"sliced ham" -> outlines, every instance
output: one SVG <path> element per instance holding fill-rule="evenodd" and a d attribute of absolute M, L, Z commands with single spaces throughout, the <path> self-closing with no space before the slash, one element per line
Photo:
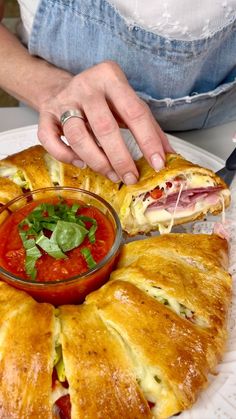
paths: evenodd
<path fill-rule="evenodd" d="M 179 201 L 178 205 L 177 210 L 186 209 L 190 209 L 194 206 L 197 201 L 201 200 L 205 200 L 209 205 L 213 205 L 219 200 L 218 193 L 222 188 L 219 186 L 215 186 L 217 187 L 197 188 L 189 189 L 182 191 Z M 148 206 L 147 210 L 158 209 L 165 209 L 171 212 L 174 210 L 179 193 L 180 192 L 176 192 L 165 196 L 158 199 L 152 203 Z"/>

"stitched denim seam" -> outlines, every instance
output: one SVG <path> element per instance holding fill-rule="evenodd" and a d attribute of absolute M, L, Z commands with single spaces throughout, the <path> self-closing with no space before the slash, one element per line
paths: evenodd
<path fill-rule="evenodd" d="M 155 101 L 155 105 L 158 107 L 162 107 L 166 105 L 168 101 L 173 102 L 168 106 L 171 107 L 176 107 L 184 105 L 182 104 L 194 105 L 195 103 L 199 103 L 204 102 L 208 100 L 213 99 L 217 100 L 219 96 L 223 93 L 226 93 L 232 89 L 236 84 L 236 80 L 233 81 L 229 83 L 225 83 L 227 86 L 224 87 L 220 86 L 210 92 L 213 92 L 218 89 L 218 92 L 214 95 L 209 92 L 198 94 L 200 95 L 192 96 L 185 96 L 181 98 L 172 99 L 172 98 L 155 99 L 154 97 L 146 95 L 145 96 L 144 100 L 148 102 Z M 137 94 L 141 94 L 142 96 L 142 92 L 140 92 L 136 91 Z M 203 96 L 201 97 L 195 97 L 197 96 Z"/>
<path fill-rule="evenodd" d="M 122 33 L 117 31 L 116 27 L 114 25 L 108 24 L 104 21 L 100 19 L 95 18 L 90 15 L 88 15 L 78 12 L 79 11 L 72 7 L 71 9 L 76 15 L 85 19 L 85 25 L 87 23 L 86 19 L 89 19 L 89 21 L 101 26 L 101 25 L 105 28 L 111 32 L 112 31 L 123 41 L 128 45 L 132 45 L 134 47 L 138 50 L 146 51 L 154 57 L 158 55 L 163 56 L 169 61 L 173 61 L 173 55 L 168 57 L 168 53 L 173 54 L 174 53 L 178 55 L 176 61 L 180 59 L 184 56 L 185 60 L 192 60 L 193 58 L 197 58 L 205 52 L 207 49 L 206 47 L 204 51 L 202 49 L 200 52 L 186 51 L 180 51 L 173 48 L 175 47 L 168 48 L 168 45 L 165 44 L 165 47 L 156 47 L 155 46 L 156 50 L 155 54 L 152 50 L 154 48 L 148 46 L 148 44 L 143 45 L 138 39 L 134 42 L 124 37 Z M 57 7 L 64 10 L 68 5 L 62 2 L 61 3 L 57 3 Z M 55 3 L 51 0 L 48 0 L 47 4 L 45 5 L 48 10 L 50 10 L 49 3 L 55 7 Z M 153 34 L 138 27 L 135 27 L 136 29 L 145 33 L 151 36 L 156 34 Z M 222 38 L 224 34 L 224 29 L 220 36 Z M 192 43 L 195 41 L 190 41 L 188 42 Z M 166 43 L 171 42 L 167 40 Z M 235 26 L 236 29 L 236 23 Z"/>

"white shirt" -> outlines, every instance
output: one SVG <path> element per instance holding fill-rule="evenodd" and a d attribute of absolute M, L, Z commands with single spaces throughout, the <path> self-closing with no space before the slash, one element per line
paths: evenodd
<path fill-rule="evenodd" d="M 131 27 L 135 25 L 140 26 L 150 31 L 171 39 L 190 40 L 205 38 L 211 35 L 233 21 L 236 17 L 236 0 L 108 0 L 126 20 Z M 27 43 L 31 32 L 34 16 L 38 7 L 40 0 L 18 0 L 20 7 L 23 26 L 23 40 Z"/>

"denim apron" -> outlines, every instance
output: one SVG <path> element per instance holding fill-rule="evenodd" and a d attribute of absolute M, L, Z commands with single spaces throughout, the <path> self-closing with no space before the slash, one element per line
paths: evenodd
<path fill-rule="evenodd" d="M 114 60 L 119 64 L 125 73 L 131 85 L 142 99 L 147 102 L 156 118 L 164 130 L 169 131 L 178 130 L 201 129 L 236 120 L 236 20 L 215 32 L 211 37 L 190 41 L 174 40 L 163 37 L 127 22 L 107 0 L 41 0 L 34 21 L 28 47 L 31 54 L 41 57 L 59 67 L 76 74 L 92 66 L 105 60 Z"/>

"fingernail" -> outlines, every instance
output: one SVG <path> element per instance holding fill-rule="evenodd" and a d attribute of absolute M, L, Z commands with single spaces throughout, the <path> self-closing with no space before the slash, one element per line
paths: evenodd
<path fill-rule="evenodd" d="M 86 168 L 86 166 L 87 166 L 85 162 L 81 160 L 73 160 L 72 163 L 73 165 L 82 169 Z"/>
<path fill-rule="evenodd" d="M 159 155 L 161 154 L 156 153 L 151 156 L 151 161 L 152 167 L 155 169 L 153 170 L 159 171 L 162 167 L 163 169 L 164 163 L 164 162 L 161 156 Z"/>
<path fill-rule="evenodd" d="M 235 133 L 232 139 L 233 142 L 236 142 L 236 133 Z"/>
<path fill-rule="evenodd" d="M 131 172 L 126 173 L 123 177 L 123 180 L 126 185 L 131 185 L 136 183 L 137 181 L 137 177 Z"/>
<path fill-rule="evenodd" d="M 120 179 L 117 174 L 113 171 L 111 171 L 107 173 L 107 177 L 113 182 L 116 183 L 120 181 Z"/>

